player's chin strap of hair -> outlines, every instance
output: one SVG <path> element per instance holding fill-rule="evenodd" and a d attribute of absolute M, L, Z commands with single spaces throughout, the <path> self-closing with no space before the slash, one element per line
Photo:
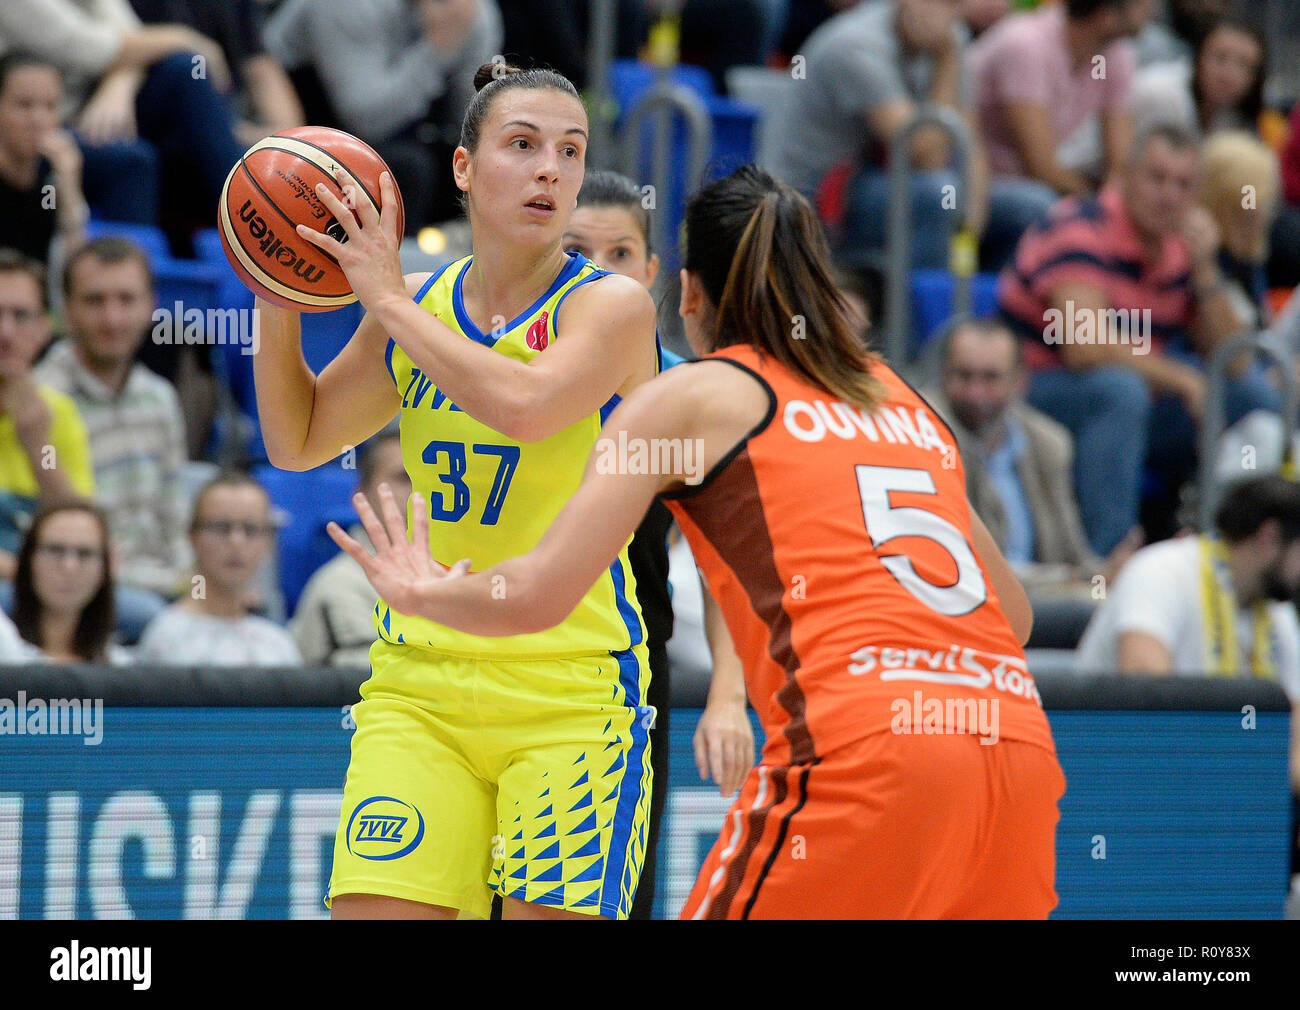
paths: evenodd
<path fill-rule="evenodd" d="M 1235 676 L 1240 673 L 1241 657 L 1237 635 L 1238 608 L 1227 565 L 1227 551 L 1221 540 L 1212 534 L 1203 534 L 1198 537 L 1200 544 L 1200 575 L 1203 611 L 1203 629 L 1207 672 L 1216 676 Z M 1250 671 L 1256 678 L 1276 680 L 1278 675 L 1274 658 L 1275 652 L 1272 624 L 1266 603 L 1261 598 L 1252 605 L 1252 644 L 1250 656 Z"/>

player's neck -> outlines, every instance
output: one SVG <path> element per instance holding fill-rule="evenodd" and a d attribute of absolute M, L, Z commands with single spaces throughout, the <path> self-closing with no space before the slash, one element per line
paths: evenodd
<path fill-rule="evenodd" d="M 566 255 L 560 245 L 541 257 L 503 245 L 482 250 L 476 249 L 462 286 L 462 294 L 471 315 L 477 322 L 480 315 L 487 319 L 500 315 L 510 320 L 536 301 L 552 284 L 564 265 Z"/>

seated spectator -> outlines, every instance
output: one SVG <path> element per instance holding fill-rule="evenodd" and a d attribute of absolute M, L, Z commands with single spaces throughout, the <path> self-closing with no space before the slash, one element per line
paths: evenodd
<path fill-rule="evenodd" d="M 761 159 L 765 167 L 811 198 L 834 171 L 849 163 L 856 174 L 849 183 L 838 253 L 842 258 L 860 262 L 870 251 L 884 249 L 891 190 L 887 156 L 896 136 L 908 125 L 920 104 L 945 107 L 965 117 L 977 142 L 973 118 L 966 113 L 969 88 L 963 64 L 966 31 L 951 0 L 868 0 L 826 21 L 808 38 L 803 50 L 805 75 L 775 110 Z M 910 176 L 913 262 L 918 267 L 945 267 L 948 262 L 951 237 L 962 223 L 953 211 L 957 177 L 946 169 L 951 157 L 949 140 L 939 128 L 924 127 L 912 136 L 908 153 L 915 170 Z M 968 226 L 978 235 L 989 213 L 984 154 L 976 142 L 973 151 L 974 191 L 963 196 Z M 1007 220 L 1006 208 L 994 206 L 993 220 Z"/>
<path fill-rule="evenodd" d="M 1208 25 L 1229 15 L 1240 5 L 1239 0 L 1165 0 L 1166 11 L 1162 17 L 1152 18 L 1137 35 L 1134 40 L 1139 65 L 1143 67 L 1173 61 L 1190 62 L 1193 53 Z"/>
<path fill-rule="evenodd" d="M 12 620 L 4 611 L 0 609 L 0 665 L 16 665 L 37 662 L 41 659 L 39 650 L 22 638 Z"/>
<path fill-rule="evenodd" d="M 0 53 L 21 52 L 38 56 L 61 70 L 84 159 L 84 184 L 87 200 L 99 216 L 114 220 L 153 224 L 173 224 L 178 242 L 186 238 L 184 224 L 209 223 L 229 169 L 242 153 L 221 93 L 229 86 L 229 73 L 219 46 L 185 25 L 142 26 L 126 0 L 7 0 L 0 7 Z M 167 205 L 160 211 L 160 193 Z"/>
<path fill-rule="evenodd" d="M 1268 269 L 1268 282 L 1270 287 L 1293 288 L 1300 284 L 1300 102 L 1297 102 L 1290 115 L 1288 140 L 1281 154 L 1281 164 L 1284 192 L 1284 201 L 1272 232 L 1272 253 Z"/>
<path fill-rule="evenodd" d="M 265 51 L 262 40 L 265 4 L 260 0 L 130 0 L 137 15 L 146 24 L 176 23 L 190 27 L 219 45 L 234 86 L 228 96 L 237 125 L 235 132 L 241 144 L 250 146 L 270 134 L 305 124 L 304 112 L 295 90 L 283 67 Z"/>
<path fill-rule="evenodd" d="M 93 495 L 95 487 L 88 433 L 74 401 L 69 396 L 33 379 L 32 363 L 49 340 L 50 326 L 46 310 L 44 273 L 39 264 L 12 250 L 0 249 L 0 579 L 13 579 L 16 570 L 19 545 L 38 505 Z"/>
<path fill-rule="evenodd" d="M 1219 266 L 1237 303 L 1237 313 L 1250 327 L 1261 328 L 1268 324 L 1266 264 L 1269 252 L 1269 237 L 1279 204 L 1281 183 L 1277 156 L 1252 134 L 1238 131 L 1216 133 L 1206 141 L 1199 201 L 1213 219 L 1222 237 Z"/>
<path fill-rule="evenodd" d="M 961 15 L 971 33 L 972 38 L 977 38 L 1008 14 L 1011 8 L 1011 0 L 961 0 Z"/>
<path fill-rule="evenodd" d="M 122 239 L 104 238 L 85 244 L 69 260 L 64 279 L 64 320 L 68 335 L 54 344 L 35 368 L 36 379 L 73 398 L 88 429 L 98 502 L 108 514 L 114 546 L 118 620 L 128 643 L 169 598 L 182 590 L 190 554 L 184 533 L 188 504 L 179 473 L 186 459 L 183 415 L 174 388 L 134 359 L 150 328 L 155 303 L 152 272 L 146 255 L 135 245 Z"/>
<path fill-rule="evenodd" d="M 495 0 L 372 0 L 365 4 L 338 3 L 334 0 L 287 0 L 269 19 L 263 36 L 268 51 L 287 68 L 305 108 L 308 121 L 318 125 L 342 127 L 373 146 L 390 167 L 402 191 L 408 235 L 429 222 L 458 216 L 455 187 L 446 166 L 456 145 L 463 114 L 474 92 L 473 79 L 477 68 L 501 53 L 502 27 Z"/>
<path fill-rule="evenodd" d="M 71 133 L 61 128 L 62 83 L 57 68 L 41 59 L 17 54 L 0 57 L 0 247 L 14 249 L 41 263 L 49 263 L 52 242 L 58 235 L 66 252 L 81 244 L 89 213 L 82 190 L 82 156 Z"/>
<path fill-rule="evenodd" d="M 115 643 L 114 586 L 109 555 L 107 521 L 103 511 L 88 502 L 67 502 L 44 508 L 36 515 L 20 550 L 14 585 L 14 623 L 24 639 L 38 649 L 41 658 L 58 663 L 90 662 L 123 664 L 131 661 L 130 653 Z"/>
<path fill-rule="evenodd" d="M 972 45 L 970 56 L 978 111 L 994 176 L 1021 179 L 1028 224 L 1042 214 L 1056 195 L 1092 193 L 1099 182 L 1123 163 L 1132 135 L 1131 89 L 1136 60 L 1129 38 L 1150 18 L 1150 0 L 1065 0 L 1005 18 Z"/>
<path fill-rule="evenodd" d="M 377 597 L 361 567 L 348 554 L 340 553 L 314 573 L 304 588 L 290 626 L 303 663 L 367 667 L 369 649 L 375 640 L 374 613 Z M 357 489 L 372 501 L 379 501 L 379 484 L 387 483 L 399 503 L 406 502 L 411 492 L 411 483 L 403 462 L 399 435 L 395 427 L 379 432 L 360 447 Z M 370 546 L 363 527 L 357 522 L 348 532 L 360 542 Z"/>
<path fill-rule="evenodd" d="M 1300 629 L 1293 600 L 1300 594 L 1300 486 L 1274 475 L 1242 481 L 1227 490 L 1217 511 L 1214 532 L 1168 540 L 1139 550 L 1122 570 L 1089 625 L 1078 649 L 1078 669 L 1125 674 L 1192 676 L 1252 676 L 1277 681 L 1295 705 L 1300 703 Z M 1300 789 L 1300 720 L 1293 720 L 1292 783 Z"/>
<path fill-rule="evenodd" d="M 1066 426 L 1075 438 L 1075 484 L 1085 531 L 1095 553 L 1108 555 L 1137 522 L 1144 461 L 1159 474 L 1170 502 L 1164 522 L 1168 525 L 1178 491 L 1195 467 L 1198 421 L 1206 394 L 1205 363 L 1217 345 L 1246 325 L 1218 263 L 1220 239 L 1212 217 L 1195 202 L 1201 157 L 1196 137 L 1173 125 L 1158 126 L 1135 144 L 1124 175 L 1093 198 L 1064 200 L 1054 206 L 1047 220 L 1024 235 L 1014 261 L 999 277 L 998 304 L 1015 331 L 1029 341 L 1027 360 L 1034 368 L 1027 397 L 1030 403 Z M 1246 370 L 1229 379 L 1226 406 L 1229 424 L 1257 408 L 1278 409 L 1278 391 L 1254 370 Z M 1149 540 L 1172 533 L 1151 520 Z"/>
<path fill-rule="evenodd" d="M 1252 26 L 1237 18 L 1227 18 L 1218 22 L 1203 35 L 1192 60 L 1164 63 L 1141 69 L 1135 81 L 1133 99 L 1137 129 L 1140 133 L 1156 121 L 1177 123 L 1207 135 L 1218 130 L 1245 130 L 1257 132 L 1264 101 L 1264 81 L 1267 63 L 1267 50 L 1264 36 Z"/>
<path fill-rule="evenodd" d="M 964 463 L 969 500 L 1009 562 L 1030 590 L 1085 590 L 1085 596 L 1094 575 L 1118 568 L 1131 552 L 1133 539 L 1125 538 L 1107 563 L 1093 554 L 1085 539 L 1073 488 L 1073 439 L 1064 427 L 1023 401 L 1026 382 L 1023 345 L 1005 324 L 990 319 L 959 323 L 946 338 L 940 351 L 940 390 L 928 391 L 925 396 L 950 424 Z"/>
<path fill-rule="evenodd" d="M 576 4 L 566 0 L 497 0 L 503 27 L 503 51 L 518 66 L 546 65 L 564 75 L 581 91 L 587 89 L 590 8 L 588 4 Z M 636 60 L 647 33 L 647 10 L 643 0 L 617 0 L 614 59 Z"/>
<path fill-rule="evenodd" d="M 273 534 L 269 497 L 263 488 L 249 475 L 230 471 L 211 479 L 196 496 L 189 537 L 197 564 L 190 592 L 165 608 L 149 624 L 141 638 L 137 652 L 140 662 L 191 666 L 278 666 L 299 664 L 301 660 L 292 635 L 284 627 L 248 611 L 253 581 L 271 546 Z"/>

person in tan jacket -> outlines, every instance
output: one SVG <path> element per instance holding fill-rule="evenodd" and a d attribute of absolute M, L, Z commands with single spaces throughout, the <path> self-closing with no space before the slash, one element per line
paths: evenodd
<path fill-rule="evenodd" d="M 1024 584 L 1037 594 L 1095 597 L 1096 576 L 1108 581 L 1142 540 L 1136 528 L 1106 560 L 1095 556 L 1086 542 L 1072 480 L 1074 443 L 1068 429 L 1022 400 L 1026 381 L 1021 344 L 1004 324 L 991 320 L 972 320 L 957 325 L 945 339 L 940 351 L 939 388 L 924 395 L 951 425 L 966 470 L 968 498 Z"/>

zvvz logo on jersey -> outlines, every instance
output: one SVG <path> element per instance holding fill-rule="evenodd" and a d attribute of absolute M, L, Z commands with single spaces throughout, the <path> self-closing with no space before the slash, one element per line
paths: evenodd
<path fill-rule="evenodd" d="M 364 801 L 356 807 L 349 821 L 347 833 L 347 844 L 350 852 L 362 858 L 374 860 L 387 860 L 399 858 L 413 851 L 422 839 L 424 831 L 423 817 L 415 806 L 392 797 L 376 796 Z"/>

